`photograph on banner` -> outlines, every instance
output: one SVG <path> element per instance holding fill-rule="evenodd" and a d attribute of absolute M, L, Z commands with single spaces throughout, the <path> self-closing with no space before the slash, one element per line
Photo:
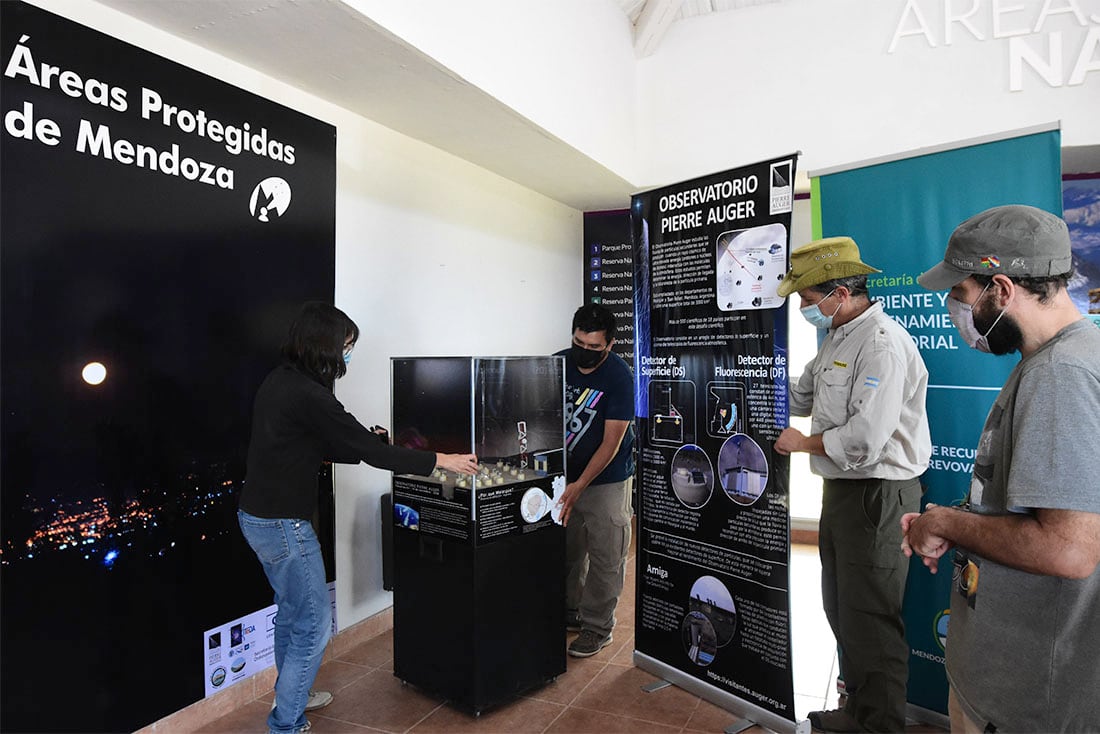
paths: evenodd
<path fill-rule="evenodd" d="M 773 443 L 787 423 L 787 307 L 775 289 L 788 268 L 795 159 L 790 155 L 635 195 L 632 204 L 636 305 L 636 407 L 638 435 L 639 570 L 637 584 L 636 650 L 700 681 L 704 698 L 708 689 L 733 695 L 786 721 L 794 721 L 789 612 L 789 557 L 788 460 L 773 451 Z"/>
<path fill-rule="evenodd" d="M 265 374 L 275 365 L 291 319 L 303 300 L 332 300 L 335 282 L 335 127 L 24 2 L 0 2 L 4 68 L 0 203 L 2 351 L 3 665 L 2 710 L 4 730 L 133 731 L 201 699 L 206 691 L 203 664 L 212 654 L 204 632 L 267 607 L 273 599 L 263 569 L 241 535 L 237 517 L 254 396 Z M 321 515 L 318 529 L 332 581 L 332 467 L 317 476 Z M 60 686 L 67 690 L 64 707 L 39 694 Z M 237 672 L 226 658 L 226 688 Z M 221 651 L 232 648 L 232 630 L 221 641 Z"/>
<path fill-rule="evenodd" d="M 1066 176 L 1062 183 L 1064 215 L 1070 233 L 1075 275 L 1068 285 L 1069 294 L 1082 313 L 1086 315 L 1100 327 L 1100 175 Z"/>

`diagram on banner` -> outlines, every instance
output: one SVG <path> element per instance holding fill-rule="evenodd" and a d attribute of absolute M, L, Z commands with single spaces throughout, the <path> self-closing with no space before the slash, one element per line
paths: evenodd
<path fill-rule="evenodd" d="M 706 575 L 698 578 L 693 585 L 690 594 L 689 608 L 691 612 L 700 613 L 707 617 L 714 629 L 718 647 L 724 647 L 732 640 L 737 626 L 737 614 L 733 598 L 728 588 L 717 577 Z"/>
<path fill-rule="evenodd" d="M 695 442 L 695 385 L 689 381 L 652 381 L 650 385 L 650 404 L 652 412 L 650 416 L 651 440 L 656 443 L 679 445 Z"/>
<path fill-rule="evenodd" d="M 745 392 L 743 384 L 730 382 L 713 382 L 708 384 L 708 412 L 710 416 L 708 427 L 708 434 L 714 437 L 721 438 L 743 432 L 745 411 L 744 398 Z"/>
<path fill-rule="evenodd" d="M 694 444 L 681 446 L 673 457 L 671 471 L 671 482 L 674 493 L 681 503 L 691 508 L 700 508 L 708 502 L 713 492 L 714 482 L 714 472 L 710 459 L 700 447 Z"/>
<path fill-rule="evenodd" d="M 769 470 L 763 450 L 752 438 L 745 434 L 735 434 L 725 441 L 719 453 L 718 472 L 723 488 L 730 499 L 739 505 L 746 506 L 751 505 L 758 500 L 766 488 Z"/>
<path fill-rule="evenodd" d="M 782 224 L 775 223 L 748 229 L 724 232 L 716 238 L 716 282 L 717 304 L 720 311 L 729 311 L 776 308 L 784 301 L 775 292 L 787 269 L 787 228 Z"/>

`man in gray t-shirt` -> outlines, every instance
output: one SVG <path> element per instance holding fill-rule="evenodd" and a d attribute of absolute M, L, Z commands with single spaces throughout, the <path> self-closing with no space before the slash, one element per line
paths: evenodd
<path fill-rule="evenodd" d="M 943 554 L 955 547 L 951 619 L 947 641 L 947 672 L 951 690 L 949 704 L 953 731 L 1100 731 L 1100 473 L 1095 465 L 1097 438 L 1100 434 L 1100 329 L 1082 317 L 1067 294 L 1066 284 L 1072 272 L 1068 231 L 1062 220 L 1040 209 L 1007 205 L 983 212 L 962 223 L 950 237 L 944 260 L 917 280 L 932 291 L 949 287 L 948 309 L 957 328 L 971 346 L 998 355 L 1018 351 L 1023 357 L 1006 382 L 989 413 L 979 443 L 968 502 L 964 509 L 930 506 L 924 513 L 903 516 L 904 552 L 919 554 L 934 573 Z"/>

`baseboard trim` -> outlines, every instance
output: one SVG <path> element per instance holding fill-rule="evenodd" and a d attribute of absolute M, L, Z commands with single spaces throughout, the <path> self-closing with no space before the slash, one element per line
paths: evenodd
<path fill-rule="evenodd" d="M 816 547 L 818 543 L 819 534 L 817 529 L 802 529 L 792 528 L 790 531 L 790 542 L 794 544 L 811 545 Z"/>
<path fill-rule="evenodd" d="M 269 693 L 273 688 L 276 676 L 275 670 L 272 666 L 232 686 L 209 697 L 201 699 L 139 730 L 136 734 L 176 734 L 197 730 L 216 720 Z M 390 607 L 339 632 L 328 644 L 322 663 L 342 656 L 357 646 L 393 628 L 393 611 Z"/>

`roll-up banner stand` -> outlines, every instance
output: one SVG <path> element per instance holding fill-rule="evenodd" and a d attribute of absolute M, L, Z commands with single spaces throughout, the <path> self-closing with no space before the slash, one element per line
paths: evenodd
<path fill-rule="evenodd" d="M 1018 355 L 995 357 L 968 348 L 954 329 L 945 307 L 946 291 L 930 292 L 915 283 L 918 275 L 942 260 L 948 238 L 955 227 L 970 216 L 991 207 L 1006 204 L 1028 204 L 1062 215 L 1059 125 L 1051 124 L 811 173 L 815 237 L 852 235 L 866 260 L 884 271 L 867 279 L 871 297 L 882 302 L 887 313 L 908 329 L 930 372 L 927 405 L 933 447 L 930 465 L 922 480 L 925 488 L 923 504 L 957 505 L 963 501 L 968 490 L 978 438 L 987 413 L 1005 379 L 1018 361 Z M 947 692 L 944 658 L 949 639 L 951 573 L 932 574 L 917 560 L 911 561 L 904 611 L 906 630 L 911 652 L 908 697 L 912 717 L 946 726 Z M 950 558 L 940 562 L 940 569 L 951 569 Z M 993 273 L 997 263 L 991 260 L 987 263 Z"/>
<path fill-rule="evenodd" d="M 787 305 L 775 290 L 787 270 L 796 155 L 792 154 L 633 196 L 631 214 L 635 277 L 635 355 L 639 506 L 635 665 L 745 718 L 778 732 L 810 729 L 795 722 L 790 636 L 788 459 L 774 452 L 773 443 L 787 423 Z"/>

